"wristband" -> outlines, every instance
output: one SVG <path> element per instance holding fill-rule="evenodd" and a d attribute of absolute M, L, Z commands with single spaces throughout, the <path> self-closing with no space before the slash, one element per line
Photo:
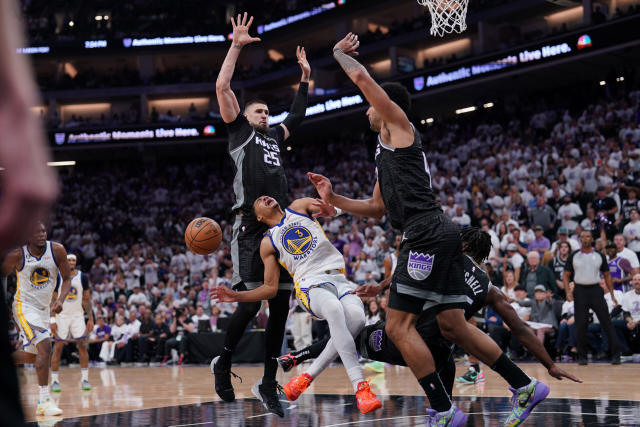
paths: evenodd
<path fill-rule="evenodd" d="M 334 206 L 334 208 L 336 212 L 333 216 L 334 217 L 336 217 L 342 214 L 344 212 L 339 208 Z"/>

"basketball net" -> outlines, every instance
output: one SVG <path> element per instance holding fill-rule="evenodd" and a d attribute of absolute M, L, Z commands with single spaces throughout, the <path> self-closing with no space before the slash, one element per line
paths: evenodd
<path fill-rule="evenodd" d="M 432 21 L 432 25 L 430 31 L 431 35 L 443 37 L 446 34 L 455 32 L 460 33 L 467 29 L 466 18 L 468 4 L 468 0 L 417 0 L 420 5 L 428 7 Z"/>

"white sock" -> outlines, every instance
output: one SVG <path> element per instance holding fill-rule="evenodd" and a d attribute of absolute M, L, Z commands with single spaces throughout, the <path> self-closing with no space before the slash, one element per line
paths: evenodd
<path fill-rule="evenodd" d="M 47 399 L 49 398 L 49 386 L 47 385 L 43 385 L 45 386 L 39 386 L 39 398 L 40 402 L 42 402 Z"/>
<path fill-rule="evenodd" d="M 82 381 L 88 381 L 88 368 L 81 368 L 81 373 Z"/>
<path fill-rule="evenodd" d="M 352 367 L 347 369 L 347 374 L 351 380 L 354 391 L 355 392 L 359 391 L 358 390 L 358 384 L 364 380 L 359 364 L 358 366 Z"/>
<path fill-rule="evenodd" d="M 54 382 L 59 382 L 59 372 L 57 371 L 52 371 L 51 374 L 51 381 Z"/>

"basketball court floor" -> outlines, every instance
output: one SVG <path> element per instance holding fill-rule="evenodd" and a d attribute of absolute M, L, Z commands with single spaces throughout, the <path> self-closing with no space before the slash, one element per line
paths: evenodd
<path fill-rule="evenodd" d="M 60 372 L 62 393 L 52 395 L 64 412 L 64 417 L 36 418 L 34 404 L 38 396 L 35 369 L 19 369 L 23 400 L 30 425 L 53 426 L 258 426 L 425 426 L 425 397 L 408 368 L 387 366 L 385 373 L 367 374 L 373 390 L 381 397 L 383 408 L 367 415 L 360 414 L 353 399 L 353 392 L 342 365 L 330 367 L 296 402 L 282 402 L 287 415 L 283 419 L 267 412 L 251 392 L 251 386 L 262 376 L 262 366 L 242 365 L 233 369 L 243 380 L 233 379 L 237 400 L 232 403 L 221 402 L 213 390 L 213 379 L 208 366 L 95 368 L 90 369 L 91 391 L 81 391 L 80 386 L 80 369 L 63 367 Z M 542 380 L 551 386 L 550 397 L 539 405 L 525 424 L 531 426 L 640 426 L 640 364 L 624 364 L 620 366 L 593 364 L 581 367 L 575 364 L 562 364 L 562 368 L 584 380 L 582 385 L 550 378 L 541 365 L 531 363 L 521 365 L 528 374 Z M 504 381 L 488 368 L 485 372 L 487 380 L 485 384 L 471 385 L 456 384 L 454 391 L 456 404 L 470 415 L 468 426 L 501 426 L 508 413 L 511 396 Z M 304 369 L 304 365 L 284 374 L 280 371 L 277 378 L 281 384 Z M 462 374 L 467 366 L 458 364 L 458 374 Z"/>

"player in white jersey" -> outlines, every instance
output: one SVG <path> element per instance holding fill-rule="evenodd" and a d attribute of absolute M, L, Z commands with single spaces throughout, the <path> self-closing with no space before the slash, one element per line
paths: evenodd
<path fill-rule="evenodd" d="M 4 276 L 15 271 L 17 278 L 17 289 L 13 303 L 13 314 L 20 331 L 23 349 L 14 352 L 14 360 L 16 364 L 35 363 L 39 387 L 39 400 L 37 404 L 36 414 L 40 416 L 60 416 L 62 412 L 49 396 L 49 367 L 51 356 L 50 327 L 50 313 L 59 313 L 70 288 L 70 269 L 65 248 L 59 243 L 48 241 L 44 224 L 38 223 L 26 246 L 11 251 L 6 257 L 2 266 Z M 62 279 L 57 300 L 51 301 L 57 286 L 58 276 Z"/>
<path fill-rule="evenodd" d="M 61 354 L 65 344 L 70 341 L 75 341 L 78 348 L 81 371 L 81 386 L 83 390 L 92 390 L 88 378 L 88 369 L 89 357 L 87 347 L 87 339 L 89 334 L 93 330 L 94 322 L 91 304 L 91 291 L 88 277 L 76 269 L 77 259 L 74 254 L 68 254 L 67 258 L 71 271 L 71 288 L 64 302 L 62 311 L 51 319 L 51 325 L 55 340 L 54 349 L 51 362 L 52 375 L 51 382 L 51 392 L 61 392 L 58 372 Z M 89 317 L 85 325 L 84 313 Z"/>
<path fill-rule="evenodd" d="M 344 274 L 345 268 L 343 256 L 326 237 L 321 226 L 311 215 L 323 212 L 314 205 L 315 200 L 308 198 L 297 199 L 283 212 L 276 200 L 268 196 L 261 196 L 253 204 L 257 220 L 271 227 L 261 242 L 260 252 L 265 268 L 263 285 L 250 291 L 236 292 L 221 285 L 211 290 L 211 296 L 223 302 L 239 302 L 260 301 L 273 297 L 278 290 L 279 274 L 278 260 L 294 278 L 296 297 L 311 314 L 328 322 L 331 338 L 326 348 L 305 373 L 291 379 L 283 388 L 288 399 L 295 400 L 338 354 L 341 358 L 356 393 L 357 405 L 362 413 L 367 413 L 381 407 L 381 403 L 371 391 L 368 382 L 364 381 L 353 339 L 365 325 L 364 307 L 360 299 L 353 292 L 357 286 L 348 281 Z"/>

